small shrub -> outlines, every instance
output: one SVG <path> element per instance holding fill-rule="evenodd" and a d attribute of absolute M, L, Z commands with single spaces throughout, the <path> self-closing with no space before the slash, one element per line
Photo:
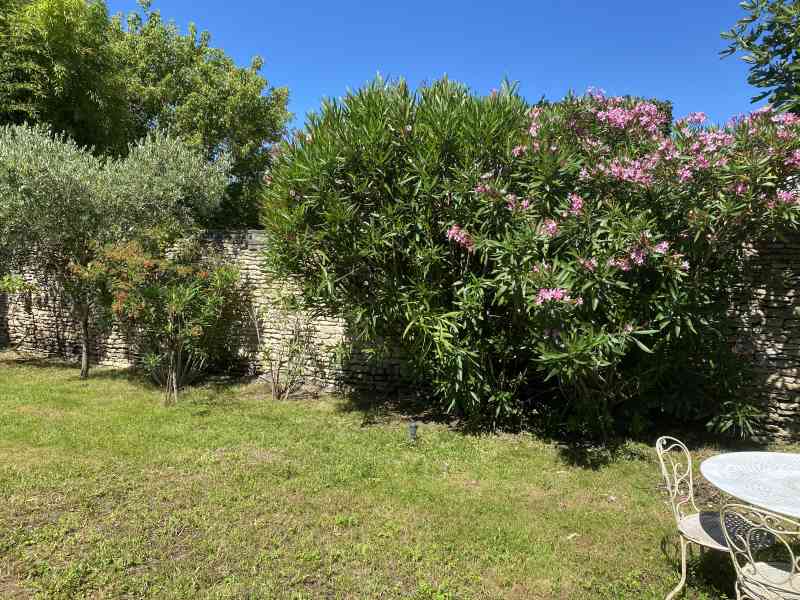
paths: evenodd
<path fill-rule="evenodd" d="M 203 371 L 230 363 L 230 357 L 238 355 L 238 344 L 241 337 L 237 330 L 244 321 L 248 297 L 235 268 L 214 257 L 201 258 L 196 247 L 182 246 L 171 258 L 158 258 L 148 254 L 137 242 L 106 249 L 101 260 L 91 266 L 105 285 L 105 299 L 113 314 L 134 336 L 144 355 L 144 365 L 154 380 L 165 389 L 165 404 L 175 403 L 179 389 L 190 383 Z"/>
<path fill-rule="evenodd" d="M 314 361 L 314 333 L 311 317 L 303 311 L 299 310 L 294 297 L 280 292 L 268 302 L 266 306 L 260 309 L 251 307 L 250 315 L 257 337 L 259 350 L 267 366 L 273 399 L 286 400 L 302 386 Z M 278 339 L 267 339 L 264 332 L 266 323 L 281 332 Z"/>

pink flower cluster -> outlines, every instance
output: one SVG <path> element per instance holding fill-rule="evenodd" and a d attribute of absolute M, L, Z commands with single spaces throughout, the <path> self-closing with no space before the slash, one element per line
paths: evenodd
<path fill-rule="evenodd" d="M 789 158 L 785 162 L 785 166 L 792 168 L 800 169 L 800 150 L 794 150 Z"/>
<path fill-rule="evenodd" d="M 538 292 L 535 302 L 538 305 L 542 305 L 547 302 L 558 302 L 574 304 L 574 305 L 579 306 L 583 304 L 582 298 L 572 299 L 568 291 L 563 288 L 541 288 Z"/>
<path fill-rule="evenodd" d="M 800 194 L 795 191 L 778 191 L 777 196 L 778 200 L 783 204 L 788 205 L 793 205 L 800 204 Z"/>
<path fill-rule="evenodd" d="M 519 157 L 523 155 L 527 150 L 527 146 L 521 145 L 519 145 L 512 149 L 512 155 L 515 157 Z"/>
<path fill-rule="evenodd" d="M 558 232 L 559 228 L 557 222 L 552 219 L 547 219 L 544 223 L 544 229 L 546 234 L 550 237 L 554 237 Z"/>
<path fill-rule="evenodd" d="M 520 201 L 518 197 L 514 194 L 506 194 L 506 204 L 508 209 L 512 211 L 517 210 L 527 210 L 530 206 L 532 202 L 528 199 L 523 199 Z"/>
<path fill-rule="evenodd" d="M 634 264 L 640 266 L 644 264 L 647 257 L 647 252 L 642 246 L 637 246 L 632 249 L 630 253 L 630 257 Z"/>
<path fill-rule="evenodd" d="M 658 135 L 661 128 L 667 123 L 667 116 L 654 104 L 650 102 L 640 102 L 630 109 L 620 105 L 624 100 L 620 98 L 611 98 L 605 110 L 597 110 L 596 115 L 597 120 L 619 129 L 625 129 L 632 125 L 638 125 L 652 136 Z"/>
<path fill-rule="evenodd" d="M 668 241 L 662 241 L 657 244 L 654 248 L 654 253 L 662 255 L 668 253 L 670 245 Z"/>
<path fill-rule="evenodd" d="M 464 230 L 458 225 L 453 225 L 447 232 L 446 236 L 448 240 L 454 242 L 470 252 L 474 252 L 475 245 L 474 241 L 469 233 Z"/>
<path fill-rule="evenodd" d="M 598 171 L 612 178 L 622 181 L 639 184 L 645 187 L 651 186 L 654 181 L 654 177 L 653 172 L 659 163 L 659 155 L 655 153 L 646 156 L 640 159 L 615 159 L 608 165 L 598 165 Z"/>
<path fill-rule="evenodd" d="M 587 95 L 593 99 L 597 101 L 601 101 L 605 100 L 606 96 L 605 90 L 601 88 L 597 88 L 593 86 L 587 87 Z"/>
<path fill-rule="evenodd" d="M 585 269 L 591 272 L 595 271 L 598 265 L 596 258 L 589 258 L 587 259 L 580 259 L 579 262 Z"/>
<path fill-rule="evenodd" d="M 725 131 L 702 131 L 697 133 L 692 133 L 694 140 L 689 148 L 691 155 L 688 162 L 681 167 L 678 172 L 680 181 L 685 182 L 693 178 L 698 171 L 706 170 L 713 166 L 718 167 L 723 167 L 727 165 L 728 159 L 720 154 L 732 144 L 734 140 L 733 135 Z"/>
<path fill-rule="evenodd" d="M 772 122 L 787 126 L 792 126 L 797 125 L 800 121 L 800 115 L 795 114 L 786 112 L 776 115 L 772 117 Z"/>
<path fill-rule="evenodd" d="M 699 125 L 703 123 L 707 120 L 707 115 L 702 112 L 692 112 L 687 115 L 676 122 L 676 126 L 680 127 L 686 124 L 693 125 Z"/>
<path fill-rule="evenodd" d="M 575 193 L 571 193 L 569 197 L 570 205 L 569 211 L 571 215 L 577 216 L 581 215 L 583 211 L 584 205 L 584 201 L 582 197 Z"/>
<path fill-rule="evenodd" d="M 538 107 L 533 107 L 529 112 L 529 116 L 531 120 L 531 124 L 529 130 L 529 132 L 532 137 L 536 137 L 540 131 L 541 125 L 540 121 L 542 109 Z"/>

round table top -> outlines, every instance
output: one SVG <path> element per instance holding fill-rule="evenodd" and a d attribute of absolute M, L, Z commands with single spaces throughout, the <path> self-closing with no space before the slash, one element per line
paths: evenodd
<path fill-rule="evenodd" d="M 717 455 L 702 462 L 700 468 L 702 475 L 712 484 L 724 492 L 746 503 L 787 516 L 800 518 L 800 454 L 768 452 L 734 452 Z"/>

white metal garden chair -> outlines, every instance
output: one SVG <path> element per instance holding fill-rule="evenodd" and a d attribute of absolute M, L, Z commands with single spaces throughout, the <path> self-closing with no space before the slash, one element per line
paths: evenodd
<path fill-rule="evenodd" d="M 800 523 L 760 508 L 739 504 L 726 504 L 721 511 L 721 519 L 726 525 L 723 531 L 737 575 L 736 592 L 738 600 L 800 600 Z"/>
<path fill-rule="evenodd" d="M 728 550 L 721 524 L 719 512 L 700 511 L 695 504 L 693 484 L 692 457 L 686 446 L 676 438 L 664 436 L 656 440 L 656 450 L 680 537 L 681 553 L 681 578 L 676 588 L 665 599 L 672 600 L 685 586 L 687 574 L 687 550 L 690 543 L 706 548 L 724 552 Z"/>

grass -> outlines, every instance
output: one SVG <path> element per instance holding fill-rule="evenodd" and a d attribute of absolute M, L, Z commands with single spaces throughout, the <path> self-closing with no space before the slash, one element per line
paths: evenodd
<path fill-rule="evenodd" d="M 260 385 L 199 388 L 186 393 L 177 407 L 162 408 L 159 391 L 120 371 L 98 370 L 84 383 L 73 368 L 0 356 L 0 598 L 391 598 L 662 599 L 677 581 L 674 524 L 658 488 L 660 479 L 651 449 L 631 444 L 625 456 L 595 470 L 571 465 L 557 447 L 527 435 L 468 436 L 439 424 L 422 424 L 417 444 L 408 442 L 405 420 L 389 415 L 377 421 L 340 399 L 273 403 Z M 687 599 L 730 597 L 733 573 L 726 556 L 708 554 L 693 561 Z"/>

